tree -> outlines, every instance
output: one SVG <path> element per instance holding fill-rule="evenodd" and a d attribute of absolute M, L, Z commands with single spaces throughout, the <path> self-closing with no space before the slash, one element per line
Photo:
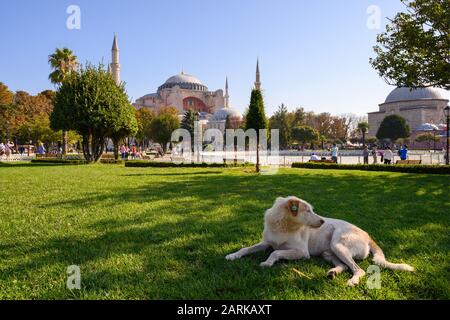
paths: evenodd
<path fill-rule="evenodd" d="M 69 74 L 77 70 L 78 66 L 77 56 L 74 55 L 72 51 L 67 48 L 63 48 L 61 49 L 57 48 L 54 53 L 48 56 L 48 63 L 50 64 L 52 71 L 49 75 L 49 79 L 53 84 L 57 85 L 61 85 L 63 81 L 67 78 Z M 63 130 L 62 135 L 62 142 L 63 154 L 66 154 L 67 148 L 67 131 Z"/>
<path fill-rule="evenodd" d="M 294 140 L 303 146 L 305 146 L 305 144 L 310 144 L 314 142 L 319 140 L 320 136 L 318 132 L 313 128 L 309 126 L 299 126 L 292 129 L 292 139 Z"/>
<path fill-rule="evenodd" d="M 436 142 L 440 141 L 440 138 L 435 135 L 431 133 L 423 133 L 418 135 L 417 135 L 415 139 L 416 142 L 428 142 L 429 150 L 431 150 L 431 142 Z"/>
<path fill-rule="evenodd" d="M 359 122 L 357 126 L 359 131 L 361 132 L 362 136 L 362 141 L 363 147 L 365 144 L 365 139 L 366 133 L 367 133 L 369 128 L 369 124 L 366 122 Z"/>
<path fill-rule="evenodd" d="M 281 149 L 287 149 L 290 142 L 291 136 L 291 127 L 289 121 L 287 108 L 282 104 L 271 118 L 270 117 L 269 124 L 271 129 L 279 129 L 279 145 Z"/>
<path fill-rule="evenodd" d="M 268 124 L 264 109 L 264 104 L 263 97 L 261 91 L 257 89 L 253 89 L 251 93 L 251 97 L 249 106 L 248 111 L 246 115 L 246 121 L 245 126 L 246 130 L 253 129 L 256 131 L 257 140 L 256 153 L 256 172 L 260 173 L 259 152 L 259 142 L 260 144 L 259 135 L 259 129 L 267 130 Z"/>
<path fill-rule="evenodd" d="M 71 72 L 59 87 L 56 93 L 54 109 L 50 117 L 50 123 L 53 130 L 76 130 L 82 138 L 82 148 L 85 159 L 89 162 L 98 161 L 103 153 L 106 137 L 112 137 L 117 134 L 122 135 L 123 131 L 131 129 L 136 125 L 133 111 L 123 85 L 118 86 L 107 71 L 100 64 L 97 68 L 88 64 L 85 68 L 81 68 L 78 72 Z"/>
<path fill-rule="evenodd" d="M 136 134 L 136 139 L 138 143 L 143 144 L 150 139 L 150 124 L 152 120 L 155 116 L 155 114 L 153 111 L 146 108 L 142 108 L 140 109 L 135 111 L 135 114 L 138 126 L 138 130 Z"/>
<path fill-rule="evenodd" d="M 9 105 L 13 103 L 14 93 L 11 91 L 9 89 L 6 85 L 1 82 L 0 83 L 0 105 Z"/>
<path fill-rule="evenodd" d="M 114 157 L 116 161 L 119 159 L 119 144 L 120 140 L 128 136 L 136 134 L 138 130 L 138 123 L 135 114 L 135 110 L 133 106 L 129 103 L 128 98 L 124 90 L 123 86 L 119 86 L 117 91 L 115 95 L 115 107 L 112 111 L 109 118 L 109 124 L 108 126 L 110 130 L 108 136 L 112 139 L 114 147 Z"/>
<path fill-rule="evenodd" d="M 191 109 L 190 109 L 184 113 L 181 123 L 181 128 L 185 129 L 190 132 L 191 140 L 191 147 L 193 150 L 194 144 L 194 136 L 195 122 L 197 118 L 197 112 Z"/>
<path fill-rule="evenodd" d="M 398 13 L 386 27 L 386 31 L 377 36 L 377 44 L 374 48 L 377 57 L 370 60 L 371 65 L 376 69 L 381 77 L 389 84 L 398 86 L 415 87 L 422 87 L 433 86 L 450 89 L 450 26 L 449 22 L 450 12 L 450 2 L 446 0 L 401 0 L 407 8 L 407 12 Z"/>
<path fill-rule="evenodd" d="M 152 140 L 158 143 L 162 146 L 164 152 L 166 152 L 168 143 L 171 142 L 171 136 L 173 131 L 179 128 L 180 124 L 178 116 L 174 115 L 170 113 L 163 113 L 154 118 L 151 122 L 150 127 L 150 131 Z"/>
<path fill-rule="evenodd" d="M 394 142 L 400 138 L 407 138 L 410 134 L 410 130 L 409 126 L 404 118 L 398 115 L 390 115 L 385 117 L 381 123 L 376 136 L 379 140 L 386 139 L 390 139 L 391 142 Z"/>

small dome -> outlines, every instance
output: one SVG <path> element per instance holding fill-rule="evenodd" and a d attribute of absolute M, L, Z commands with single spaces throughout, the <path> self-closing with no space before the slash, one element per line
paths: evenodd
<path fill-rule="evenodd" d="M 398 87 L 391 92 L 386 98 L 385 103 L 388 103 L 402 101 L 418 100 L 441 99 L 445 99 L 441 93 L 439 89 L 431 87 L 425 88 L 418 88 L 412 89 L 408 87 Z"/>
<path fill-rule="evenodd" d="M 415 130 L 420 131 L 428 131 L 439 130 L 439 127 L 433 124 L 427 123 L 425 123 L 421 125 Z"/>
<path fill-rule="evenodd" d="M 215 112 L 212 118 L 213 121 L 222 121 L 226 120 L 227 116 L 231 119 L 234 120 L 242 120 L 242 115 L 238 110 L 229 107 L 227 108 L 224 107 Z"/>

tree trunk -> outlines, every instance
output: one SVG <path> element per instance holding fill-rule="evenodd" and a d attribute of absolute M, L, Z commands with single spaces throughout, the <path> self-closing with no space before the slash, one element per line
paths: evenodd
<path fill-rule="evenodd" d="M 63 131 L 62 134 L 62 154 L 65 155 L 67 154 L 67 150 L 68 133 L 67 131 Z"/>
<path fill-rule="evenodd" d="M 257 142 L 256 151 L 256 172 L 259 173 L 260 171 L 259 156 L 259 141 Z"/>
<path fill-rule="evenodd" d="M 363 146 L 365 146 L 365 136 L 366 132 L 364 130 L 362 133 Z"/>
<path fill-rule="evenodd" d="M 114 138 L 111 140 L 113 141 L 114 149 L 114 158 L 117 162 L 119 159 L 119 140 Z"/>

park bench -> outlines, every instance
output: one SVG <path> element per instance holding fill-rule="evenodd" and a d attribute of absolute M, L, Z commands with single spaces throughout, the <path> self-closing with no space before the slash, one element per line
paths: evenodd
<path fill-rule="evenodd" d="M 421 160 L 398 160 L 397 159 L 396 164 L 421 164 Z"/>
<path fill-rule="evenodd" d="M 36 154 L 36 159 L 62 159 L 62 154 Z"/>

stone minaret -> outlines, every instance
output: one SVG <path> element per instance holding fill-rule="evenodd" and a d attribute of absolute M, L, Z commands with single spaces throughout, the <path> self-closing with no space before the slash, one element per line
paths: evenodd
<path fill-rule="evenodd" d="M 229 99 L 228 84 L 228 78 L 226 78 L 225 91 L 225 97 L 224 95 L 225 101 L 225 108 L 228 108 L 229 106 Z"/>
<path fill-rule="evenodd" d="M 260 90 L 261 88 L 260 76 L 259 65 L 259 59 L 257 59 L 256 74 L 255 88 L 256 90 Z"/>
<path fill-rule="evenodd" d="M 121 84 L 120 83 L 120 71 L 119 54 L 119 50 L 118 45 L 117 36 L 115 33 L 114 37 L 112 49 L 112 61 L 110 65 L 111 74 L 117 85 Z"/>

